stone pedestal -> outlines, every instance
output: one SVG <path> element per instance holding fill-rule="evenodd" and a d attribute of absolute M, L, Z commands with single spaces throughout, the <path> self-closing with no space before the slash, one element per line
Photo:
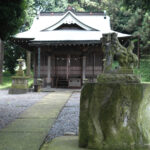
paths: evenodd
<path fill-rule="evenodd" d="M 41 92 L 41 89 L 43 85 L 43 80 L 39 78 L 38 80 L 37 78 L 36 84 L 34 86 L 34 92 Z"/>
<path fill-rule="evenodd" d="M 9 94 L 23 94 L 28 92 L 28 81 L 29 77 L 25 76 L 24 73 L 23 69 L 22 68 L 24 60 L 24 59 L 21 58 L 17 60 L 19 65 L 19 68 L 16 74 L 16 76 L 13 76 L 12 79 L 12 85 L 10 89 L 9 90 Z"/>
<path fill-rule="evenodd" d="M 93 84 L 89 83 L 85 84 L 82 90 L 80 104 L 80 112 L 79 135 L 79 146 L 89 148 L 95 149 L 110 150 L 127 150 L 131 149 L 135 150 L 140 149 L 148 149 L 150 142 L 150 133 L 147 135 L 150 131 L 150 127 L 146 125 L 147 129 L 143 128 L 145 127 L 143 118 L 145 117 L 142 110 L 146 108 L 142 105 L 144 105 L 146 101 L 150 100 L 150 94 L 145 92 L 148 87 L 150 90 L 150 85 L 146 86 L 140 83 L 136 76 L 129 74 L 103 74 L 98 77 L 98 83 Z M 146 94 L 143 96 L 144 93 Z"/>
<path fill-rule="evenodd" d="M 23 94 L 28 92 L 28 77 L 19 76 L 16 76 L 12 77 L 12 85 L 10 89 L 9 90 L 9 94 Z"/>

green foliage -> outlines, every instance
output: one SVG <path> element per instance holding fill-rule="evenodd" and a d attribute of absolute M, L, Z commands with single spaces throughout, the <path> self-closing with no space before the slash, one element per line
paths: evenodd
<path fill-rule="evenodd" d="M 25 58 L 25 54 L 26 54 L 24 49 L 21 49 L 23 48 L 16 46 L 18 45 L 13 45 L 8 42 L 5 42 L 4 53 L 4 57 L 5 55 L 4 60 L 4 68 L 7 72 L 8 71 L 12 74 L 16 73 L 15 72 L 14 68 L 16 67 L 17 63 L 17 59 L 21 58 L 19 57 Z"/>
<path fill-rule="evenodd" d="M 13 75 L 9 72 L 7 71 L 3 73 L 3 81 L 1 85 L 0 84 L 0 89 L 6 89 L 11 87 L 12 83 L 12 77 Z M 28 81 L 28 86 L 29 88 L 32 87 L 33 83 L 33 78 L 29 78 Z"/>
<path fill-rule="evenodd" d="M 9 72 L 5 72 L 4 74 L 3 72 L 3 78 L 2 79 L 3 81 L 1 85 L 0 84 L 0 89 L 5 89 L 11 87 L 12 79 L 11 81 L 11 76 L 12 76 Z"/>
<path fill-rule="evenodd" d="M 7 0 L 3 1 L 1 0 L 0 3 L 0 36 L 3 40 L 7 38 L 11 35 L 16 33 L 17 31 L 21 26 L 24 22 L 25 15 L 25 11 L 23 11 L 27 8 L 27 4 L 28 0 Z"/>
<path fill-rule="evenodd" d="M 58 0 L 60 1 L 54 0 L 35 0 L 34 6 L 40 11 L 44 11 L 42 12 L 49 11 L 55 11 L 53 12 L 58 11 L 64 11 L 66 9 L 67 5 L 68 4 L 66 0 Z"/>
<path fill-rule="evenodd" d="M 68 7 L 66 6 L 70 6 L 74 7 L 77 11 L 82 11 L 91 12 L 89 11 L 95 12 L 100 10 L 100 6 L 101 0 L 58 0 L 60 1 L 54 0 L 35 0 L 35 7 L 39 9 L 41 11 L 52 11 L 56 12 L 63 11 Z"/>
<path fill-rule="evenodd" d="M 137 7 L 143 9 L 149 9 L 150 7 L 150 5 L 149 0 L 123 0 L 124 4 L 128 7 L 131 7 L 132 9 L 136 9 Z"/>
<path fill-rule="evenodd" d="M 23 27 L 22 25 L 20 29 L 22 31 L 28 30 L 30 27 L 33 21 L 33 19 L 36 15 L 36 10 L 34 4 L 34 0 L 27 0 L 27 6 L 24 12 L 25 12 L 25 15 Z"/>
<path fill-rule="evenodd" d="M 15 73 L 14 68 L 16 67 L 17 63 L 17 59 L 21 57 L 25 58 L 26 54 L 26 51 L 20 47 L 11 43 L 10 44 L 7 40 L 4 45 L 4 69 L 7 71 L 11 72 L 11 74 L 14 74 Z M 25 31 L 25 30 L 29 29 L 30 25 L 31 26 L 33 19 L 35 15 L 35 9 L 33 3 L 34 5 L 34 1 L 32 0 L 28 0 L 24 1 L 26 2 L 25 6 L 26 10 L 25 8 L 23 15 L 23 16 L 24 17 L 19 19 L 23 21 L 19 21 L 20 25 L 20 26 L 16 25 L 16 28 L 20 28 L 18 29 L 21 33 L 21 31 Z M 9 33 L 9 29 L 7 35 L 6 37 L 8 37 L 10 33 L 11 34 L 15 33 L 17 31 Z M 22 25 L 21 27 L 22 24 L 20 23 L 24 23 L 23 27 Z M 14 21 L 13 19 L 12 21 Z M 15 22 L 14 23 L 15 25 Z"/>
<path fill-rule="evenodd" d="M 150 12 L 148 8 L 150 8 L 149 6 L 150 6 L 148 2 L 140 0 L 138 1 L 131 0 L 131 1 L 124 0 L 124 2 L 119 0 L 113 0 L 109 1 L 107 0 L 102 2 L 102 8 L 107 10 L 108 13 L 111 18 L 111 24 L 113 29 L 117 31 L 126 33 L 131 34 L 136 37 L 140 37 L 141 41 L 141 45 L 140 45 L 142 53 L 150 53 Z"/>
<path fill-rule="evenodd" d="M 134 73 L 139 76 L 141 77 L 141 81 L 144 82 L 150 82 L 150 59 L 146 58 L 142 58 L 140 61 L 140 68 L 138 68 L 134 69 Z"/>

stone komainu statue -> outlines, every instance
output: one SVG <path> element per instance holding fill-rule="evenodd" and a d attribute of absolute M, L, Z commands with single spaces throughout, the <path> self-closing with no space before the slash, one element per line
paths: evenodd
<path fill-rule="evenodd" d="M 113 33 L 109 34 L 105 34 L 104 33 L 102 42 L 104 54 L 105 60 L 104 67 L 105 65 L 106 70 L 111 70 L 113 61 L 114 61 L 114 57 L 116 58 L 118 62 L 120 67 L 122 68 L 131 69 L 136 66 L 137 66 L 138 62 L 138 57 L 133 52 L 134 46 L 133 42 L 130 42 L 129 46 L 126 48 L 120 44 L 119 39 L 118 41 L 117 35 L 116 33 Z"/>
<path fill-rule="evenodd" d="M 150 106 L 149 102 L 150 100 L 150 95 L 148 91 L 150 91 L 150 85 L 141 84 L 137 76 L 133 74 L 132 68 L 137 64 L 138 60 L 136 55 L 132 51 L 134 47 L 132 41 L 127 48 L 124 47 L 120 44 L 116 34 L 112 33 L 103 35 L 103 42 L 102 40 L 104 55 L 104 73 L 101 73 L 97 78 L 97 83 L 86 83 L 83 87 L 81 92 L 80 105 L 80 111 L 79 134 L 79 145 L 80 147 L 98 150 L 150 150 L 150 127 L 146 120 L 150 120 L 149 113 L 150 115 L 150 110 L 146 109 Z M 116 57 L 120 66 L 119 69 L 112 69 L 112 66 L 114 57 Z"/>

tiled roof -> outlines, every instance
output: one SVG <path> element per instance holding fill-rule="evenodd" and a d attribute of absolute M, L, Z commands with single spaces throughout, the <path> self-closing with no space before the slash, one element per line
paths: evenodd
<path fill-rule="evenodd" d="M 43 41 L 88 41 L 100 40 L 102 36 L 102 34 L 107 33 L 116 32 L 112 30 L 111 29 L 110 24 L 110 20 L 109 16 L 105 16 L 102 13 L 98 15 L 98 13 L 93 15 L 89 13 L 90 14 L 83 15 L 79 15 L 76 13 L 71 12 L 73 11 L 67 11 L 65 14 L 61 15 L 42 15 L 42 14 L 35 18 L 31 27 L 28 31 L 17 34 L 14 38 L 25 39 L 32 38 L 34 39 L 30 42 Z M 72 30 L 74 29 L 66 30 L 57 30 L 57 28 L 65 24 L 75 24 L 83 29 L 84 30 Z M 131 35 L 129 35 L 117 32 L 118 33 L 118 37 L 127 37 Z"/>

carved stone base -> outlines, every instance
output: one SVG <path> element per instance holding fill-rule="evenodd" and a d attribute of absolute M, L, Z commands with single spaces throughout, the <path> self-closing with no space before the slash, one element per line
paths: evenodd
<path fill-rule="evenodd" d="M 80 104 L 80 112 L 79 135 L 79 146 L 82 147 L 106 150 L 128 150 L 132 149 L 134 150 L 148 148 L 150 143 L 150 134 L 148 138 L 147 133 L 150 132 L 150 126 L 145 126 L 149 129 L 144 129 L 144 123 L 142 120 L 145 116 L 141 113 L 144 107 L 142 109 L 141 107 L 146 101 L 150 100 L 150 94 L 145 92 L 145 91 L 148 87 L 150 90 L 150 86 L 146 86 L 139 83 L 138 79 L 134 76 L 125 75 L 125 76 L 120 75 L 114 75 L 102 74 L 98 79 L 98 83 L 93 84 L 89 83 L 85 84 L 82 90 Z M 115 76 L 116 76 L 116 82 L 115 82 Z M 143 95 L 145 93 L 144 97 Z"/>
<path fill-rule="evenodd" d="M 28 77 L 19 76 L 16 76 L 12 77 L 12 85 L 10 89 L 9 90 L 9 94 L 23 94 L 28 92 Z"/>
<path fill-rule="evenodd" d="M 135 75 L 131 74 L 114 74 L 116 73 L 112 74 L 114 73 L 111 74 L 107 73 L 109 74 L 104 73 L 102 74 L 100 74 L 97 79 L 98 83 L 140 83 L 140 79 Z"/>
<path fill-rule="evenodd" d="M 15 88 L 17 89 L 11 88 L 9 90 L 9 94 L 24 94 L 28 92 L 28 89 L 21 89 Z"/>

